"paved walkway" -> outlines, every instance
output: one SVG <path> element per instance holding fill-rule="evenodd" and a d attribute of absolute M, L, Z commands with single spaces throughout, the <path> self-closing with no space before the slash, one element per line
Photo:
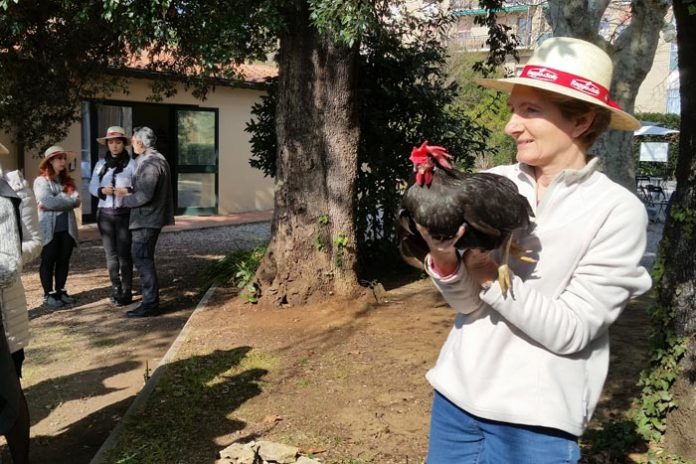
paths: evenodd
<path fill-rule="evenodd" d="M 268 221 L 272 219 L 273 210 L 255 211 L 240 213 L 234 213 L 226 215 L 204 216 L 175 216 L 175 225 L 165 227 L 162 232 L 173 232 L 185 230 L 201 229 L 222 226 L 247 224 Z M 79 237 L 81 242 L 100 240 L 100 235 L 96 223 L 84 225 L 79 228 Z"/>

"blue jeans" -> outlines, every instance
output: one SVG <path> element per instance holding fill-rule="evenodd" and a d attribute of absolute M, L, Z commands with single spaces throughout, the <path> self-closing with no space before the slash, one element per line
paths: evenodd
<path fill-rule="evenodd" d="M 159 305 L 159 287 L 155 263 L 155 251 L 158 238 L 161 229 L 143 228 L 132 230 L 132 254 L 135 265 L 138 270 L 140 276 L 141 292 L 142 298 L 141 307 L 148 309 L 158 309 Z"/>
<path fill-rule="evenodd" d="M 483 419 L 472 415 L 463 410 L 435 391 L 432 412 L 427 464 L 545 464 L 578 463 L 580 456 L 580 452 L 576 437 L 563 431 L 549 428 L 514 424 Z"/>

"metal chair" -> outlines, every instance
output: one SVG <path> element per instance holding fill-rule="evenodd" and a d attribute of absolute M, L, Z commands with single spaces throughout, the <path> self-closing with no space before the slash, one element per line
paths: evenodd
<path fill-rule="evenodd" d="M 648 184 L 644 188 L 646 196 L 646 206 L 648 207 L 649 213 L 654 208 L 654 217 L 650 218 L 655 222 L 664 222 L 666 218 L 666 210 L 668 203 L 667 197 L 662 187 L 657 185 Z"/>

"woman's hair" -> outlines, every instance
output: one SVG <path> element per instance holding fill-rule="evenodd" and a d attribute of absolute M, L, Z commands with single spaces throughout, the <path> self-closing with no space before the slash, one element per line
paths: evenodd
<path fill-rule="evenodd" d="M 67 169 L 62 170 L 57 176 L 55 171 L 52 166 L 50 160 L 42 164 L 44 165 L 39 169 L 39 175 L 43 176 L 56 181 L 62 185 L 64 193 L 71 193 L 76 191 L 76 186 L 73 178 L 67 173 Z"/>
<path fill-rule="evenodd" d="M 137 139 L 142 143 L 145 148 L 154 148 L 157 139 L 155 134 L 153 130 L 148 127 L 144 126 L 135 128 L 133 132 L 133 138 Z"/>
<path fill-rule="evenodd" d="M 117 138 L 108 139 L 110 140 L 115 140 L 113 139 L 121 140 L 124 145 L 124 150 L 125 148 L 125 147 L 128 143 L 128 139 L 125 137 L 115 137 Z M 107 141 L 107 147 L 108 145 L 108 140 Z"/>
<path fill-rule="evenodd" d="M 558 107 L 563 117 L 569 120 L 575 120 L 590 113 L 594 113 L 593 121 L 587 130 L 577 138 L 584 148 L 588 148 L 596 141 L 598 137 L 608 129 L 611 118 L 611 111 L 588 102 L 580 100 L 553 92 L 548 91 L 541 89 L 537 89 L 543 96 Z"/>

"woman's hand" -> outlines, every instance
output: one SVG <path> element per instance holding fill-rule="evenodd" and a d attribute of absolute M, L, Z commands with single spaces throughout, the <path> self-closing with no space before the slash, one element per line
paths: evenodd
<path fill-rule="evenodd" d="M 437 240 L 432 237 L 426 227 L 416 224 L 416 227 L 430 249 L 430 254 L 432 262 L 433 270 L 441 276 L 448 276 L 452 274 L 456 271 L 459 264 L 459 255 L 455 247 L 456 242 L 463 236 L 466 231 L 466 227 L 463 223 L 459 228 L 455 236 L 447 240 Z"/>
<path fill-rule="evenodd" d="M 105 186 L 107 187 L 102 187 L 101 190 L 104 195 L 113 195 L 114 193 L 114 188 L 110 186 Z"/>
<path fill-rule="evenodd" d="M 124 187 L 121 187 L 113 189 L 113 193 L 118 197 L 124 197 L 128 195 L 130 195 L 129 189 Z"/>

